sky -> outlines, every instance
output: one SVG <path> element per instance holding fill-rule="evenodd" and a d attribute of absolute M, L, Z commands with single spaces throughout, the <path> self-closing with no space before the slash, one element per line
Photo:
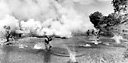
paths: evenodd
<path fill-rule="evenodd" d="M 92 13 L 96 11 L 99 11 L 103 13 L 103 15 L 107 15 L 113 12 L 114 12 L 113 7 L 111 3 L 112 0 L 74 0 L 75 3 L 74 8 L 79 12 L 83 14 L 90 15 L 88 14 Z"/>

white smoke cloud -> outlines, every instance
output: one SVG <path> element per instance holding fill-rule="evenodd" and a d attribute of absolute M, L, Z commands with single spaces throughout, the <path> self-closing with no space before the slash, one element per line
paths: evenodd
<path fill-rule="evenodd" d="M 102 2 L 112 1 L 113 0 L 96 0 Z"/>
<path fill-rule="evenodd" d="M 64 2 L 58 3 L 57 1 L 51 0 L 0 0 L 0 2 L 2 6 L 0 6 L 0 10 L 2 10 L 2 12 L 0 12 L 0 16 L 1 20 L 0 21 L 2 25 L 0 26 L 2 29 L 3 25 L 8 25 L 10 26 L 10 24 L 15 26 L 11 26 L 12 27 L 19 27 L 19 23 L 17 23 L 17 21 L 21 23 L 21 27 L 23 31 L 27 31 L 27 33 L 35 33 L 33 34 L 41 36 L 44 35 L 56 35 L 62 37 L 71 37 L 73 32 L 85 32 L 89 29 L 94 29 L 93 24 L 89 21 L 88 17 L 84 17 L 76 12 L 73 7 L 73 2 L 71 1 L 67 1 L 63 3 Z M 68 7 L 67 5 L 65 6 L 66 3 L 68 3 Z M 70 7 L 70 5 L 69 2 L 72 3 Z M 1 28 L 0 30 L 2 30 Z M 5 16 L 7 17 L 4 17 Z"/>
<path fill-rule="evenodd" d="M 87 5 L 90 4 L 94 3 L 95 0 L 73 0 L 74 2 L 78 2 L 78 3 Z"/>
<path fill-rule="evenodd" d="M 96 1 L 100 2 L 104 2 L 113 1 L 111 0 L 74 0 L 72 1 L 77 2 L 81 4 L 86 4 L 84 5 L 95 3 Z"/>
<path fill-rule="evenodd" d="M 10 26 L 12 31 L 19 30 L 19 21 L 16 19 L 14 19 L 16 18 L 9 15 L 7 15 L 2 19 L 0 21 L 0 37 L 4 36 L 6 32 L 5 31 L 4 26 Z"/>
<path fill-rule="evenodd" d="M 1 1 L 0 4 L 0 19 L 3 19 L 5 16 L 6 15 L 10 13 L 10 11 L 8 7 L 5 3 Z"/>

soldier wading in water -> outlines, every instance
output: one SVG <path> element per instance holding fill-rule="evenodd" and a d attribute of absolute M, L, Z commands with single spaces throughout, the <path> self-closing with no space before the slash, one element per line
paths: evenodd
<path fill-rule="evenodd" d="M 50 50 L 52 46 L 51 47 L 50 41 L 52 41 L 52 37 L 48 36 L 46 36 L 45 40 L 45 44 L 46 50 Z"/>

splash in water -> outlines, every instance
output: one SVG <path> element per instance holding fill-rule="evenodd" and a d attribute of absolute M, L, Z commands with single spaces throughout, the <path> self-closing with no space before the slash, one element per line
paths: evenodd
<path fill-rule="evenodd" d="M 76 54 L 75 49 L 74 47 L 72 52 L 71 50 L 68 46 L 64 45 L 64 46 L 68 51 L 69 55 L 69 59 L 68 63 L 76 63 L 77 62 L 76 58 Z M 73 45 L 75 45 L 74 43 Z"/>
<path fill-rule="evenodd" d="M 70 61 L 72 62 L 76 62 L 76 57 L 74 56 L 76 56 L 75 52 L 68 53 L 70 54 Z"/>
<path fill-rule="evenodd" d="M 34 49 L 46 49 L 44 43 L 38 43 L 34 45 Z"/>
<path fill-rule="evenodd" d="M 117 44 L 120 44 L 122 42 L 119 40 L 124 40 L 124 38 L 122 36 L 118 35 L 113 35 L 115 36 L 111 38 L 114 39 Z"/>
<path fill-rule="evenodd" d="M 92 37 L 94 38 L 89 38 L 93 41 L 90 41 L 94 43 L 94 44 L 98 44 L 102 42 L 99 41 L 99 37 L 98 39 L 97 36 Z"/>

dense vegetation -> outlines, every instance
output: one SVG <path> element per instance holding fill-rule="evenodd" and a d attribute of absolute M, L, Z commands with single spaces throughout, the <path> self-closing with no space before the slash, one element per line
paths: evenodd
<path fill-rule="evenodd" d="M 127 30 L 126 25 L 127 21 L 128 23 L 128 19 L 127 16 L 128 18 L 127 7 L 128 3 L 127 2 L 128 0 L 113 0 L 112 3 L 114 8 L 114 12 L 108 15 L 109 16 L 104 16 L 101 12 L 97 11 L 91 14 L 90 15 L 89 17 L 91 22 L 93 23 L 95 28 L 101 31 L 100 32 L 99 34 L 101 34 L 102 31 L 102 34 L 106 35 L 110 34 L 111 36 L 111 34 L 116 32 L 115 31 L 119 33 L 120 33 L 125 30 L 126 28 Z M 125 29 L 121 29 L 122 27 L 122 25 Z"/>

